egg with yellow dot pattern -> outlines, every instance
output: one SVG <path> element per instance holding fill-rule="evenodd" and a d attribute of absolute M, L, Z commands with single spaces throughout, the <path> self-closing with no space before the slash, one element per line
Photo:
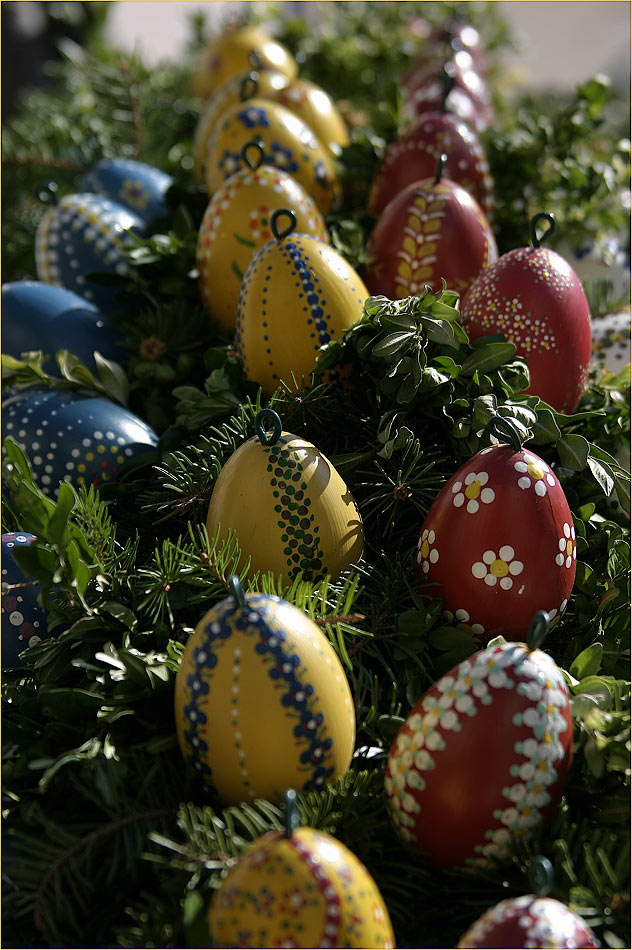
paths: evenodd
<path fill-rule="evenodd" d="M 247 849 L 228 874 L 213 897 L 207 917 L 213 946 L 325 948 L 394 948 L 395 943 L 389 914 L 376 884 L 366 868 L 350 850 L 333 836 L 309 827 L 299 827 L 288 837 L 281 831 L 268 832 Z"/>
<path fill-rule="evenodd" d="M 335 578 L 340 572 L 361 559 L 364 548 L 364 535 L 361 515 L 346 484 L 326 456 L 306 439 L 281 430 L 280 420 L 272 410 L 262 410 L 256 421 L 257 434 L 241 445 L 225 463 L 216 481 L 210 501 L 206 524 L 210 538 L 217 532 L 223 541 L 230 531 L 235 535 L 242 553 L 241 568 L 250 559 L 250 571 L 271 572 L 288 584 L 300 570 L 305 579 L 314 581 L 328 574 Z M 271 435 L 263 432 L 258 419 L 268 413 L 276 418 Z"/>
<path fill-rule="evenodd" d="M 313 198 L 322 214 L 337 210 L 341 197 L 341 190 L 331 153 L 319 140 L 313 130 L 296 114 L 280 104 L 260 97 L 253 97 L 229 107 L 221 115 L 209 138 L 206 159 L 206 182 L 209 195 L 213 195 L 225 179 L 244 166 L 242 147 L 253 138 L 259 139 L 264 149 L 264 164 L 270 164 L 294 176 Z"/>
<path fill-rule="evenodd" d="M 247 166 L 229 177 L 214 194 L 205 212 L 198 235 L 197 252 L 200 290 L 205 309 L 225 334 L 232 334 L 236 328 L 238 303 L 243 277 L 255 253 L 272 238 L 271 217 L 276 209 L 290 207 L 295 214 L 299 230 L 328 244 L 328 237 L 324 220 L 314 201 L 297 180 L 288 173 L 269 165 L 262 164 L 263 147 L 254 139 L 244 146 L 243 153 Z"/>
<path fill-rule="evenodd" d="M 303 791 L 321 788 L 344 774 L 350 765 L 355 741 L 355 713 L 350 689 L 341 663 L 325 635 L 307 615 L 279 597 L 255 593 L 245 594 L 233 577 L 233 594 L 211 609 L 198 624 L 186 646 L 176 678 L 175 711 L 178 739 L 183 754 L 201 780 L 227 805 L 262 798 L 279 802 L 288 785 Z"/>
<path fill-rule="evenodd" d="M 362 318 L 364 302 L 370 295 L 361 277 L 335 249 L 309 235 L 291 232 L 291 226 L 278 230 L 283 210 L 272 215 L 272 230 L 274 237 L 255 254 L 244 276 L 239 297 L 237 321 L 237 347 L 246 377 L 261 385 L 266 395 L 271 395 L 282 381 L 291 387 L 294 377 L 300 386 L 302 377 L 308 384 L 321 347 L 331 340 L 335 340 Z"/>
<path fill-rule="evenodd" d="M 2 406 L 2 437 L 12 436 L 29 457 L 35 483 L 48 495 L 57 497 L 60 481 L 68 481 L 76 486 L 82 484 L 98 486 L 115 478 L 125 463 L 143 453 L 151 451 L 158 443 L 157 435 L 145 422 L 127 409 L 102 397 L 87 396 L 79 392 L 30 388 L 7 399 Z"/>
<path fill-rule="evenodd" d="M 220 86 L 236 75 L 245 73 L 253 68 L 274 70 L 293 78 L 298 74 L 298 64 L 287 48 L 272 37 L 261 27 L 252 24 L 233 26 L 209 42 L 201 54 L 192 77 L 192 88 L 195 95 L 205 98 L 215 94 Z"/>

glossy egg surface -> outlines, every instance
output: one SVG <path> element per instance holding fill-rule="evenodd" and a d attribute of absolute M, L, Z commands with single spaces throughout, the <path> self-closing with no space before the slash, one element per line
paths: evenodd
<path fill-rule="evenodd" d="M 503 901 L 483 914 L 466 932 L 457 944 L 458 948 L 507 948 L 598 948 L 600 945 L 591 929 L 581 917 L 564 904 L 552 898 L 533 895 L 525 895 Z"/>
<path fill-rule="evenodd" d="M 306 79 L 294 79 L 287 85 L 271 93 L 271 97 L 301 117 L 315 133 L 320 142 L 324 144 L 331 153 L 340 154 L 341 149 L 349 144 L 349 135 L 343 118 L 331 96 L 317 84 Z"/>
<path fill-rule="evenodd" d="M 254 68 L 275 70 L 293 78 L 297 75 L 298 67 L 295 59 L 284 46 L 275 40 L 262 28 L 253 24 L 228 30 L 207 44 L 199 59 L 192 80 L 193 91 L 195 95 L 205 98 L 215 94 L 219 87 L 234 76 L 246 73 Z"/>
<path fill-rule="evenodd" d="M 167 215 L 166 193 L 173 183 L 173 178 L 158 168 L 136 160 L 118 158 L 116 159 L 104 159 L 95 164 L 83 177 L 81 183 L 82 191 L 89 192 L 105 197 L 126 207 L 149 225 Z"/>

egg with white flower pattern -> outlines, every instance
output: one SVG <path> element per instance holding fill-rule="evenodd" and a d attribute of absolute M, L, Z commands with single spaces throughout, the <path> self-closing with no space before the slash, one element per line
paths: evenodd
<path fill-rule="evenodd" d="M 385 786 L 390 814 L 399 836 L 437 867 L 490 864 L 510 858 L 512 841 L 529 839 L 553 812 L 561 797 L 572 756 L 572 722 L 569 697 L 563 674 L 547 654 L 521 643 L 505 642 L 480 651 L 453 668 L 419 699 L 398 732 L 390 751 L 386 769 Z"/>
<path fill-rule="evenodd" d="M 442 489 L 428 512 L 419 537 L 416 560 L 419 580 L 436 585 L 430 588 L 432 595 L 443 598 L 446 618 L 464 624 L 484 640 L 499 634 L 517 640 L 525 639 L 530 620 L 538 610 L 545 610 L 553 620 L 565 610 L 573 586 L 576 569 L 576 535 L 572 515 L 560 482 L 549 465 L 532 451 L 501 444 L 483 449 L 457 471 Z"/>
<path fill-rule="evenodd" d="M 467 931 L 457 944 L 458 948 L 522 947 L 537 948 L 598 948 L 600 945 L 591 929 L 580 916 L 563 903 L 552 898 L 529 894 L 503 901 L 483 914 Z"/>

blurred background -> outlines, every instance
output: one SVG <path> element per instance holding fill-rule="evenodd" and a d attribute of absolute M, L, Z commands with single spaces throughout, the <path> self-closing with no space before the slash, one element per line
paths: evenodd
<path fill-rule="evenodd" d="M 4 119 L 14 108 L 19 88 L 42 81 L 41 64 L 54 55 L 57 41 L 65 34 L 81 44 L 104 26 L 106 40 L 124 50 L 139 50 L 149 65 L 167 59 L 178 60 L 191 36 L 191 19 L 199 10 L 204 12 L 209 28 L 219 26 L 246 6 L 264 6 L 260 3 L 246 4 L 229 0 L 202 3 L 195 0 L 163 0 L 159 2 L 137 2 L 133 0 L 113 0 L 109 2 L 39 2 L 18 2 L 2 3 L 2 104 Z M 606 73 L 623 96 L 630 97 L 630 3 L 626 0 L 581 0 L 562 2 L 542 0 L 506 2 L 498 0 L 497 6 L 514 36 L 516 47 L 503 55 L 511 84 L 534 89 L 565 89 L 598 73 Z M 322 3 L 289 1 L 278 5 L 290 15 L 299 12 L 313 21 L 318 21 Z"/>

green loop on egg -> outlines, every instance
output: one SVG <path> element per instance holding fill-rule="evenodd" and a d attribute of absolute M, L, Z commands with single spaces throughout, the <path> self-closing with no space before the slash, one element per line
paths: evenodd
<path fill-rule="evenodd" d="M 293 789 L 288 789 L 285 793 L 284 797 L 285 815 L 285 837 L 289 839 L 292 835 L 293 831 L 300 827 L 301 821 L 297 801 L 297 792 Z"/>
<path fill-rule="evenodd" d="M 255 418 L 255 428 L 256 434 L 262 444 L 267 445 L 272 445 L 279 441 L 282 430 L 282 423 L 278 413 L 271 409 L 266 408 L 259 411 Z M 266 426 L 272 430 L 269 436 L 266 430 Z"/>
<path fill-rule="evenodd" d="M 248 75 L 245 76 L 240 85 L 240 100 L 243 102 L 257 95 L 259 87 L 258 75 L 255 71 L 251 71 Z"/>
<path fill-rule="evenodd" d="M 550 860 L 541 855 L 534 859 L 529 868 L 529 878 L 533 892 L 538 897 L 544 897 L 549 893 L 553 886 L 554 876 L 553 866 Z"/>
<path fill-rule="evenodd" d="M 487 428 L 488 434 L 493 436 L 502 442 L 509 443 L 517 453 L 522 449 L 522 441 L 518 430 L 511 420 L 505 417 L 495 415 L 490 421 Z"/>
<path fill-rule="evenodd" d="M 242 161 L 253 171 L 257 170 L 263 162 L 265 153 L 264 146 L 262 140 L 258 138 L 250 140 L 244 144 L 241 153 Z M 250 156 L 255 153 L 254 159 Z"/>
<path fill-rule="evenodd" d="M 270 228 L 275 239 L 280 240 L 286 237 L 294 231 L 297 223 L 296 215 L 292 210 L 284 208 L 279 208 L 274 211 L 270 218 Z M 290 223 L 283 230 L 279 230 L 277 226 L 278 218 L 284 215 L 290 219 Z"/>
<path fill-rule="evenodd" d="M 442 176 L 445 165 L 447 161 L 447 154 L 444 152 L 440 154 L 438 159 L 433 183 L 435 185 L 439 184 Z"/>
<path fill-rule="evenodd" d="M 239 577 L 236 575 L 232 575 L 229 580 L 229 586 L 233 598 L 234 604 L 236 608 L 245 608 L 247 604 L 245 596 Z"/>
<path fill-rule="evenodd" d="M 542 243 L 550 237 L 554 233 L 556 226 L 556 221 L 555 217 L 552 213 L 544 212 L 540 212 L 531 217 L 529 225 L 531 243 L 534 249 L 538 249 Z M 545 230 L 542 235 L 538 238 L 536 230 L 538 223 L 542 221 L 548 221 L 549 227 Z"/>
<path fill-rule="evenodd" d="M 547 611 L 541 610 L 535 613 L 530 623 L 527 636 L 527 646 L 530 653 L 539 648 L 548 633 L 550 625 L 550 617 Z"/>

